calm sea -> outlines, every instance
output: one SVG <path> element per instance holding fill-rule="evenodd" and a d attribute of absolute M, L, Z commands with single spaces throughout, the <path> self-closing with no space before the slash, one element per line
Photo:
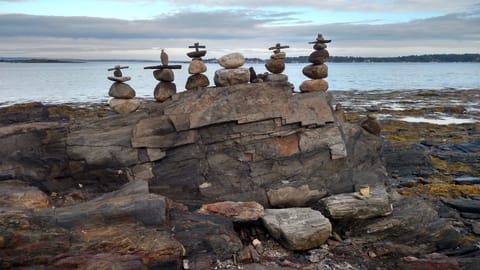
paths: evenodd
<path fill-rule="evenodd" d="M 0 106 L 6 106 L 11 104 L 38 101 L 45 103 L 84 102 L 108 102 L 108 91 L 112 82 L 106 79 L 113 73 L 106 70 L 117 64 L 128 65 L 129 69 L 123 70 L 123 75 L 133 77 L 128 83 L 135 89 L 138 97 L 152 98 L 154 86 L 158 83 L 153 77 L 152 70 L 144 70 L 143 67 L 157 64 L 149 62 L 90 62 L 86 63 L 65 64 L 55 63 L 44 64 L 12 63 L 0 63 Z M 444 89 L 480 89 L 480 64 L 476 63 L 327 63 L 329 68 L 329 90 L 406 90 L 429 89 L 439 90 Z M 289 76 L 289 81 L 294 84 L 296 91 L 303 80 L 307 79 L 302 73 L 302 68 L 307 64 L 288 64 L 284 73 Z M 182 64 L 182 70 L 175 70 L 175 81 L 178 91 L 183 91 L 188 74 L 188 64 Z M 206 73 L 212 85 L 215 70 L 221 68 L 216 64 L 207 64 L 208 69 Z M 246 64 L 245 67 L 253 66 L 258 74 L 266 71 L 263 64 Z"/>

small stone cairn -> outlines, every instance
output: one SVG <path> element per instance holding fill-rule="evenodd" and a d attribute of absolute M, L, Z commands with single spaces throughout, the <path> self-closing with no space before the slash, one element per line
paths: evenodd
<path fill-rule="evenodd" d="M 331 40 L 325 40 L 322 35 L 323 34 L 318 34 L 317 40 L 309 43 L 310 44 L 314 44 L 313 48 L 315 51 L 311 53 L 308 60 L 313 64 L 304 67 L 303 72 L 304 75 L 312 80 L 305 80 L 300 86 L 300 91 L 302 92 L 327 91 L 328 87 L 328 83 L 325 79 L 328 75 L 328 68 L 325 62 L 327 62 L 329 57 L 329 53 L 326 49 L 327 45 L 325 44 L 331 42 Z"/>
<path fill-rule="evenodd" d="M 129 113 L 137 110 L 140 105 L 140 102 L 134 98 L 136 94 L 135 90 L 128 84 L 124 82 L 131 80 L 131 78 L 127 76 L 123 76 L 121 69 L 125 69 L 129 66 L 124 66 L 116 65 L 115 67 L 107 69 L 110 71 L 114 71 L 113 76 L 107 76 L 108 79 L 114 82 L 111 86 L 109 90 L 109 96 L 113 97 L 109 102 L 110 107 L 117 113 Z"/>
<path fill-rule="evenodd" d="M 153 74 L 154 78 L 159 81 L 154 90 L 154 97 L 157 101 L 162 102 L 166 101 L 173 96 L 176 92 L 176 86 L 174 82 L 173 84 L 174 78 L 174 74 L 172 69 L 181 69 L 182 65 L 169 65 L 168 62 L 169 62 L 167 53 L 162 48 L 160 57 L 161 61 L 161 65 L 144 67 L 144 69 L 154 69 Z"/>
<path fill-rule="evenodd" d="M 218 60 L 219 65 L 223 67 L 223 68 L 216 71 L 214 77 L 214 82 L 217 87 L 221 87 L 247 83 L 250 81 L 250 73 L 249 69 L 242 68 L 245 62 L 244 56 L 240 53 L 232 53 L 223 56 L 220 58 Z"/>
<path fill-rule="evenodd" d="M 265 81 L 282 82 L 288 82 L 288 76 L 284 74 L 280 74 L 285 70 L 285 64 L 284 60 L 286 56 L 286 52 L 281 52 L 281 49 L 289 48 L 288 44 L 282 46 L 279 42 L 274 46 L 269 48 L 269 50 L 273 50 L 273 54 L 271 56 L 271 60 L 265 64 L 266 69 L 271 73 L 265 77 Z"/>
<path fill-rule="evenodd" d="M 189 66 L 188 71 L 191 75 L 187 80 L 185 87 L 186 90 L 191 90 L 206 87 L 210 84 L 208 77 L 203 74 L 207 69 L 206 65 L 202 61 L 202 57 L 206 55 L 207 50 L 198 50 L 201 48 L 207 48 L 203 45 L 199 45 L 197 41 L 193 46 L 189 46 L 189 48 L 193 48 L 196 50 L 188 53 L 187 54 L 188 57 L 192 58 L 192 61 Z"/>

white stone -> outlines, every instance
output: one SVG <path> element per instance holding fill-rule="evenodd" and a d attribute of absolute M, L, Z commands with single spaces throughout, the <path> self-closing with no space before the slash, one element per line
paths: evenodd
<path fill-rule="evenodd" d="M 233 69 L 241 67 L 245 62 L 245 60 L 244 56 L 240 53 L 232 53 L 223 56 L 220 58 L 218 60 L 219 65 L 227 69 Z"/>

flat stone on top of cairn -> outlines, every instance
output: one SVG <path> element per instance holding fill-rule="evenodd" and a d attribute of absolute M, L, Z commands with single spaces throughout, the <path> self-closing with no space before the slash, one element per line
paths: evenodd
<path fill-rule="evenodd" d="M 116 113 L 129 113 L 137 110 L 140 105 L 140 102 L 134 98 L 136 94 L 135 90 L 129 85 L 124 82 L 132 79 L 127 76 L 123 76 L 121 69 L 125 69 L 129 66 L 124 66 L 116 65 L 115 67 L 107 69 L 114 72 L 113 76 L 107 76 L 108 79 L 114 82 L 111 86 L 109 90 L 109 96 L 114 97 L 109 101 L 109 105 Z"/>
<path fill-rule="evenodd" d="M 154 90 L 154 97 L 157 101 L 162 102 L 166 101 L 173 96 L 176 92 L 176 86 L 174 82 L 173 84 L 174 78 L 174 74 L 172 69 L 181 69 L 182 65 L 169 65 L 168 54 L 162 48 L 160 56 L 161 65 L 144 67 L 144 69 L 154 69 L 153 74 L 155 79 L 159 81 Z"/>
<path fill-rule="evenodd" d="M 246 62 L 244 56 L 240 53 L 233 53 L 222 56 L 218 60 L 219 65 L 223 67 L 223 68 L 215 71 L 214 80 L 216 86 L 221 87 L 234 85 L 239 84 L 248 83 L 250 80 L 250 73 L 249 69 L 244 68 L 240 67 Z"/>
<path fill-rule="evenodd" d="M 289 48 L 289 46 L 287 45 L 282 45 L 278 43 L 274 46 L 269 48 L 269 50 L 273 50 L 273 54 L 271 56 L 271 60 L 266 63 L 265 66 L 268 71 L 272 73 L 273 74 L 268 74 L 265 79 L 267 81 L 283 81 L 287 82 L 288 80 L 288 76 L 284 74 L 280 74 L 284 71 L 285 67 L 285 63 L 284 60 L 286 56 L 285 52 L 281 52 L 281 49 Z"/>
<path fill-rule="evenodd" d="M 329 57 L 329 53 L 326 49 L 327 47 L 326 43 L 330 43 L 332 40 L 325 40 L 322 35 L 323 34 L 318 34 L 317 39 L 309 44 L 314 44 L 314 52 L 311 53 L 308 59 L 311 64 L 305 67 L 302 71 L 305 76 L 311 79 L 303 82 L 300 86 L 300 91 L 303 92 L 328 91 L 328 83 L 325 79 L 328 75 L 328 68 L 325 62 L 327 62 Z"/>
<path fill-rule="evenodd" d="M 198 49 L 207 47 L 204 45 L 200 45 L 197 41 L 193 46 L 189 46 L 189 48 L 193 48 L 196 50 L 188 53 L 187 54 L 188 57 L 192 58 L 192 62 L 189 65 L 188 72 L 192 75 L 188 77 L 185 87 L 186 90 L 191 90 L 206 87 L 210 84 L 208 77 L 203 74 L 207 69 L 206 65 L 202 61 L 201 57 L 205 56 L 207 51 Z"/>

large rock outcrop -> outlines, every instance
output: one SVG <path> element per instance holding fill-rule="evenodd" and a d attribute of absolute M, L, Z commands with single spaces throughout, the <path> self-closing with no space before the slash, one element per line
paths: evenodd
<path fill-rule="evenodd" d="M 312 194 L 334 194 L 353 191 L 361 184 L 382 184 L 385 178 L 385 171 L 381 159 L 382 143 L 381 139 L 366 132 L 358 126 L 339 122 L 332 107 L 332 96 L 322 92 L 293 94 L 289 84 L 261 83 L 202 89 L 180 93 L 165 103 L 144 102 L 139 110 L 128 115 L 103 114 L 99 116 L 70 118 L 53 117 L 51 108 L 36 108 L 43 111 L 27 123 L 23 121 L 15 122 L 21 113 L 4 113 L 3 117 L 10 119 L 8 125 L 0 126 L 0 143 L 5 146 L 0 150 L 2 158 L 0 166 L 0 179 L 24 179 L 48 192 L 57 192 L 80 185 L 91 191 L 104 192 L 114 190 L 131 179 L 141 179 L 149 181 L 151 191 L 188 204 L 195 204 L 225 200 L 241 201 L 254 200 L 266 206 L 270 206 L 269 199 L 278 202 L 278 198 L 268 198 L 278 190 L 305 188 Z"/>

